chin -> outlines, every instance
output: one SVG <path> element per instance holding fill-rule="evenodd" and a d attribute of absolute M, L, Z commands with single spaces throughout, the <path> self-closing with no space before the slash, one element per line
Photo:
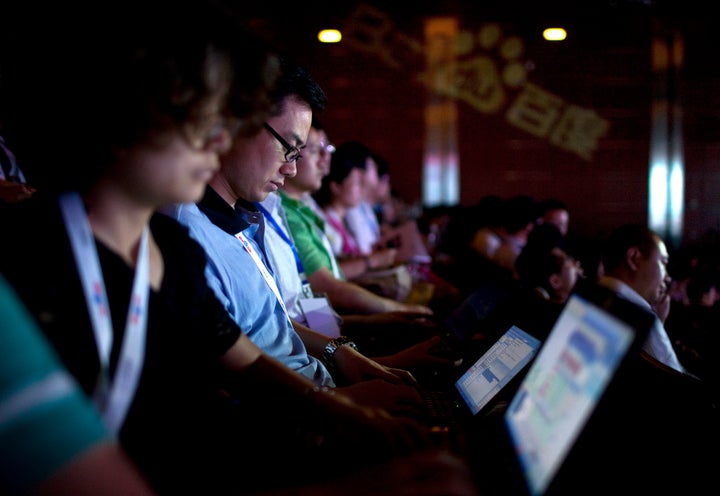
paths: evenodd
<path fill-rule="evenodd" d="M 193 203 L 201 200 L 203 196 L 207 186 L 208 185 L 204 183 L 202 186 L 195 188 L 191 191 L 186 194 L 181 196 L 175 203 Z"/>

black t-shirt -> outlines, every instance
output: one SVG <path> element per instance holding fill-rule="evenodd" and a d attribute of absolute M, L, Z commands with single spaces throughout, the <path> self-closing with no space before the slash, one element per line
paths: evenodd
<path fill-rule="evenodd" d="M 160 249 L 164 264 L 164 274 L 160 291 L 150 291 L 144 366 L 136 393 L 120 434 L 123 446 L 159 489 L 189 486 L 183 481 L 219 467 L 213 455 L 226 457 L 217 450 L 216 440 L 228 426 L 219 421 L 218 408 L 222 408 L 218 395 L 221 368 L 220 359 L 242 333 L 207 285 L 204 274 L 205 254 L 200 245 L 189 237 L 186 228 L 167 216 L 155 213 L 150 224 L 152 234 Z M 64 363 L 88 395 L 92 394 L 99 369 L 99 360 L 86 303 L 69 240 L 56 199 L 39 197 L 2 209 L 0 216 L 4 232 L 0 248 L 0 269 L 14 287 L 55 347 Z M 117 362 L 135 270 L 100 242 L 96 242 L 114 328 L 114 341 L 111 359 L 112 373 Z M 198 461 L 208 464 L 203 468 Z"/>

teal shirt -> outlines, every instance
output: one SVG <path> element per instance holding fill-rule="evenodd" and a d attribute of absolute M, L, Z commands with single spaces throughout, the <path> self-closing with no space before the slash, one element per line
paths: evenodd
<path fill-rule="evenodd" d="M 0 494 L 12 494 L 25 491 L 42 482 L 77 456 L 111 438 L 97 411 L 61 363 L 55 352 L 6 280 L 0 276 Z"/>
<path fill-rule="evenodd" d="M 333 273 L 332 254 L 328 253 L 323 241 L 321 233 L 325 231 L 324 221 L 309 207 L 300 201 L 292 198 L 282 191 L 280 191 L 283 206 L 290 230 L 307 276 L 311 276 L 316 271 L 324 267 Z"/>

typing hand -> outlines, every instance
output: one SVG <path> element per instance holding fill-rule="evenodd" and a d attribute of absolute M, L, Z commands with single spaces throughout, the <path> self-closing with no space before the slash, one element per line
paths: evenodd
<path fill-rule="evenodd" d="M 408 371 L 389 368 L 383 364 L 365 356 L 348 346 L 341 346 L 336 352 L 334 356 L 335 365 L 346 381 L 350 383 L 355 383 L 373 379 L 379 379 L 387 381 L 393 384 L 407 384 L 411 385 L 415 382 L 412 376 Z"/>
<path fill-rule="evenodd" d="M 429 368 L 452 369 L 455 365 L 456 359 L 451 348 L 445 344 L 443 340 L 438 336 L 433 337 L 406 348 L 392 355 L 376 358 L 377 361 L 385 365 L 405 369 Z"/>
<path fill-rule="evenodd" d="M 346 387 L 338 388 L 338 390 L 354 400 L 357 404 L 381 408 L 394 415 L 415 418 L 423 418 L 426 413 L 426 406 L 423 399 L 416 386 L 392 384 L 382 380 L 370 380 L 357 383 Z"/>
<path fill-rule="evenodd" d="M 311 394 L 311 399 L 320 408 L 315 410 L 316 414 L 311 420 L 322 435 L 318 438 L 320 443 L 336 443 L 349 453 L 355 450 L 366 452 L 370 448 L 390 457 L 394 455 L 407 453 L 432 446 L 432 441 L 429 430 L 417 421 L 403 415 L 393 415 L 386 409 L 375 406 L 366 406 L 375 403 L 391 403 L 402 404 L 400 397 L 413 403 L 422 403 L 422 399 L 416 389 L 409 386 L 396 386 L 385 381 L 375 380 L 344 388 L 335 388 L 328 392 L 322 391 Z M 397 395 L 393 401 L 387 399 L 393 394 Z"/>

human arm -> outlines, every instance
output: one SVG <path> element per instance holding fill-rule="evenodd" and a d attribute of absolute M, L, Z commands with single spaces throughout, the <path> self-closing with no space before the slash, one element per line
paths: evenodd
<path fill-rule="evenodd" d="M 450 348 L 445 344 L 440 336 L 433 337 L 401 350 L 393 354 L 384 356 L 372 357 L 375 361 L 387 367 L 393 367 L 403 369 L 434 368 L 451 370 L 455 365 L 456 360 Z"/>
<path fill-rule="evenodd" d="M 299 429 L 306 431 L 309 437 L 316 436 L 325 442 L 341 443 L 347 449 L 363 449 L 384 450 L 389 454 L 404 453 L 427 446 L 430 442 L 428 429 L 409 418 L 392 416 L 384 409 L 358 404 L 347 395 L 335 389 L 319 388 L 313 382 L 266 355 L 243 334 L 221 359 L 225 370 L 225 390 L 229 395 L 252 403 L 266 412 L 265 418 L 269 422 L 296 422 Z M 387 381 L 377 381 L 391 386 Z"/>
<path fill-rule="evenodd" d="M 327 268 L 323 267 L 308 275 L 308 279 L 315 292 L 327 294 L 334 308 L 343 313 L 367 314 L 385 312 L 411 312 L 432 315 L 432 309 L 422 305 L 407 304 L 391 299 L 380 296 L 354 283 L 336 278 Z"/>
<path fill-rule="evenodd" d="M 114 495 L 148 495 L 155 494 L 140 472 L 120 449 L 105 427 L 97 411 L 84 394 L 78 384 L 62 365 L 58 356 L 4 279 L 0 279 L 0 320 L 3 324 L 0 330 L 0 413 L 0 473 L 0 494 L 12 494 L 30 492 L 34 494 L 79 495 L 103 494 Z"/>
<path fill-rule="evenodd" d="M 318 359 L 322 359 L 330 369 L 336 382 L 343 386 L 336 388 L 359 404 L 383 408 L 392 413 L 413 416 L 424 413 L 424 404 L 417 390 L 418 383 L 408 370 L 385 366 L 366 356 L 348 344 L 335 344 L 344 340 L 332 340 L 298 323 L 294 323 L 297 331 L 302 337 L 311 354 L 315 354 L 309 349 L 314 349 Z M 327 358 L 326 353 L 328 345 L 331 351 L 331 358 Z"/>
<path fill-rule="evenodd" d="M 431 310 L 427 307 L 418 305 L 409 305 L 387 298 L 382 297 L 356 284 L 346 281 L 343 275 L 336 276 L 333 272 L 334 253 L 327 249 L 324 236 L 319 226 L 312 220 L 313 216 L 306 207 L 301 206 L 290 198 L 284 197 L 283 201 L 289 226 L 308 279 L 315 293 L 326 293 L 334 308 L 341 313 L 355 313 L 366 314 L 390 311 L 405 311 L 432 314 Z"/>
<path fill-rule="evenodd" d="M 347 383 L 355 383 L 372 379 L 379 379 L 387 381 L 393 384 L 403 384 L 414 385 L 415 381 L 407 370 L 392 369 L 384 366 L 364 355 L 359 351 L 348 345 L 339 345 L 332 356 L 332 363 L 328 364 L 333 372 L 337 371 Z M 324 353 L 328 344 L 333 340 L 297 322 L 293 321 L 294 328 L 303 341 L 309 354 L 320 360 L 324 360 Z"/>
<path fill-rule="evenodd" d="M 397 248 L 381 248 L 374 250 L 367 255 L 363 256 L 339 258 L 337 260 L 340 267 L 345 277 L 351 279 L 375 270 L 385 269 L 390 267 L 396 263 Z"/>
<path fill-rule="evenodd" d="M 433 318 L 426 313 L 420 313 L 405 311 L 393 311 L 368 314 L 342 314 L 342 327 L 343 333 L 351 337 L 360 336 L 377 336 L 378 332 L 387 333 L 394 337 L 401 337 L 403 341 L 407 340 L 414 344 L 435 335 L 440 335 L 444 331 Z"/>

